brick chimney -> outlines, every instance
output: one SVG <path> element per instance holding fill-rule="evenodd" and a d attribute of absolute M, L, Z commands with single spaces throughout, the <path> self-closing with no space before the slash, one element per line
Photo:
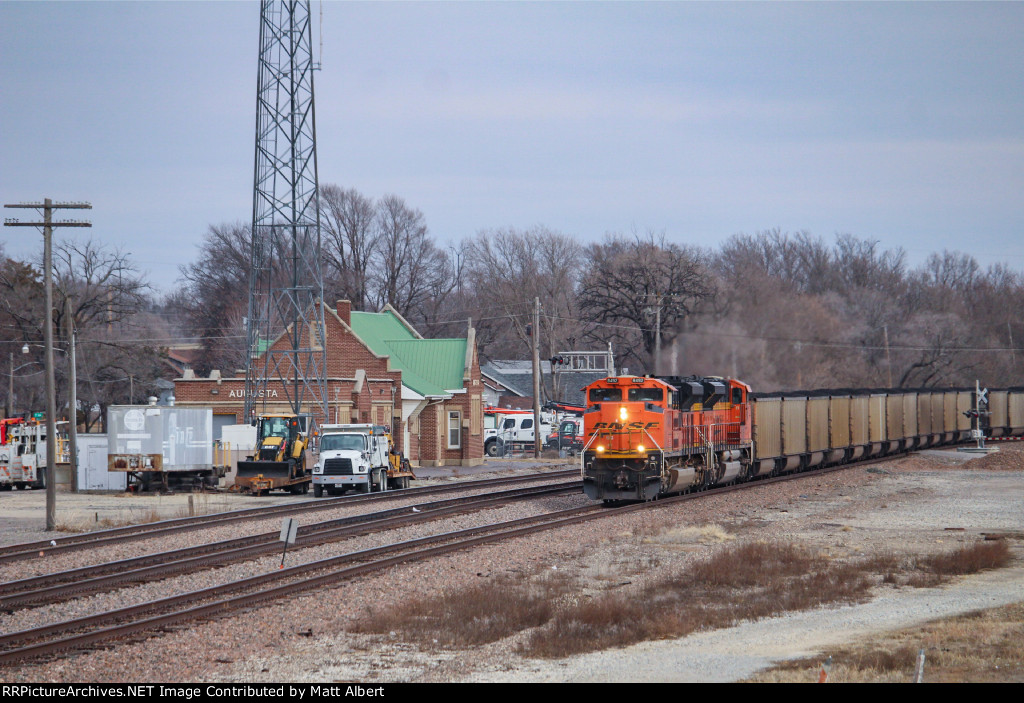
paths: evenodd
<path fill-rule="evenodd" d="M 347 325 L 351 326 L 351 302 L 347 300 L 339 300 L 337 303 L 337 309 L 336 311 L 339 318 Z"/>

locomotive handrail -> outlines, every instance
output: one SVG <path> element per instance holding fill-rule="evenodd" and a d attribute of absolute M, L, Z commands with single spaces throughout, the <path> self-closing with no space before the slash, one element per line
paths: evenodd
<path fill-rule="evenodd" d="M 695 426 L 698 435 L 701 439 L 705 453 L 705 466 L 713 469 L 714 463 L 713 459 L 714 457 L 714 443 L 708 439 L 706 435 L 702 432 L 700 427 Z"/>
<path fill-rule="evenodd" d="M 658 444 L 657 440 L 648 432 L 646 428 L 643 428 L 643 432 L 648 436 L 658 451 L 664 451 L 664 448 Z"/>
<path fill-rule="evenodd" d="M 587 448 L 596 440 L 600 433 L 599 430 L 595 430 L 591 435 L 590 439 L 586 443 L 581 451 L 581 454 L 586 451 Z"/>

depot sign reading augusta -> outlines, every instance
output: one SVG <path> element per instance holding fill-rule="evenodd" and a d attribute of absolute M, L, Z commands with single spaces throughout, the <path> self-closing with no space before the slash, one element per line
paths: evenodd
<path fill-rule="evenodd" d="M 278 398 L 278 390 L 269 389 L 271 390 L 267 390 L 249 391 L 249 397 L 268 398 Z M 231 390 L 228 395 L 229 398 L 244 398 L 247 393 L 243 390 Z"/>

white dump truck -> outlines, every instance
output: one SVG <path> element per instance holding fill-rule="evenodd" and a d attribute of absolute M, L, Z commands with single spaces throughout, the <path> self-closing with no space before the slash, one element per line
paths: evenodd
<path fill-rule="evenodd" d="M 337 495 L 351 489 L 364 493 L 394 489 L 407 488 L 410 480 L 415 478 L 408 461 L 395 451 L 387 426 L 366 424 L 327 424 L 320 427 L 319 452 L 312 476 L 314 496 L 321 497 L 325 490 L 331 495 Z"/>

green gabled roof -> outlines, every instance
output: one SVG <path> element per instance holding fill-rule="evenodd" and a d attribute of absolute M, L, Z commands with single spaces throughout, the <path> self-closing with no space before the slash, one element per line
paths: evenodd
<path fill-rule="evenodd" d="M 351 326 L 356 335 L 377 355 L 390 357 L 392 367 L 401 370 L 403 384 L 422 395 L 442 395 L 446 391 L 462 388 L 467 339 L 421 339 L 396 315 L 389 310 L 379 313 L 351 312 Z"/>
<path fill-rule="evenodd" d="M 378 355 L 386 355 L 386 353 L 378 350 L 388 340 L 414 340 L 419 338 L 398 317 L 389 311 L 378 313 L 351 311 L 351 327 L 360 338 Z"/>
<path fill-rule="evenodd" d="M 443 392 L 462 388 L 467 339 L 417 339 L 415 340 L 392 340 L 387 343 L 393 352 L 391 361 L 403 371 L 403 382 L 422 395 L 437 395 Z M 421 390 L 417 385 L 422 381 L 425 386 L 434 390 Z"/>

